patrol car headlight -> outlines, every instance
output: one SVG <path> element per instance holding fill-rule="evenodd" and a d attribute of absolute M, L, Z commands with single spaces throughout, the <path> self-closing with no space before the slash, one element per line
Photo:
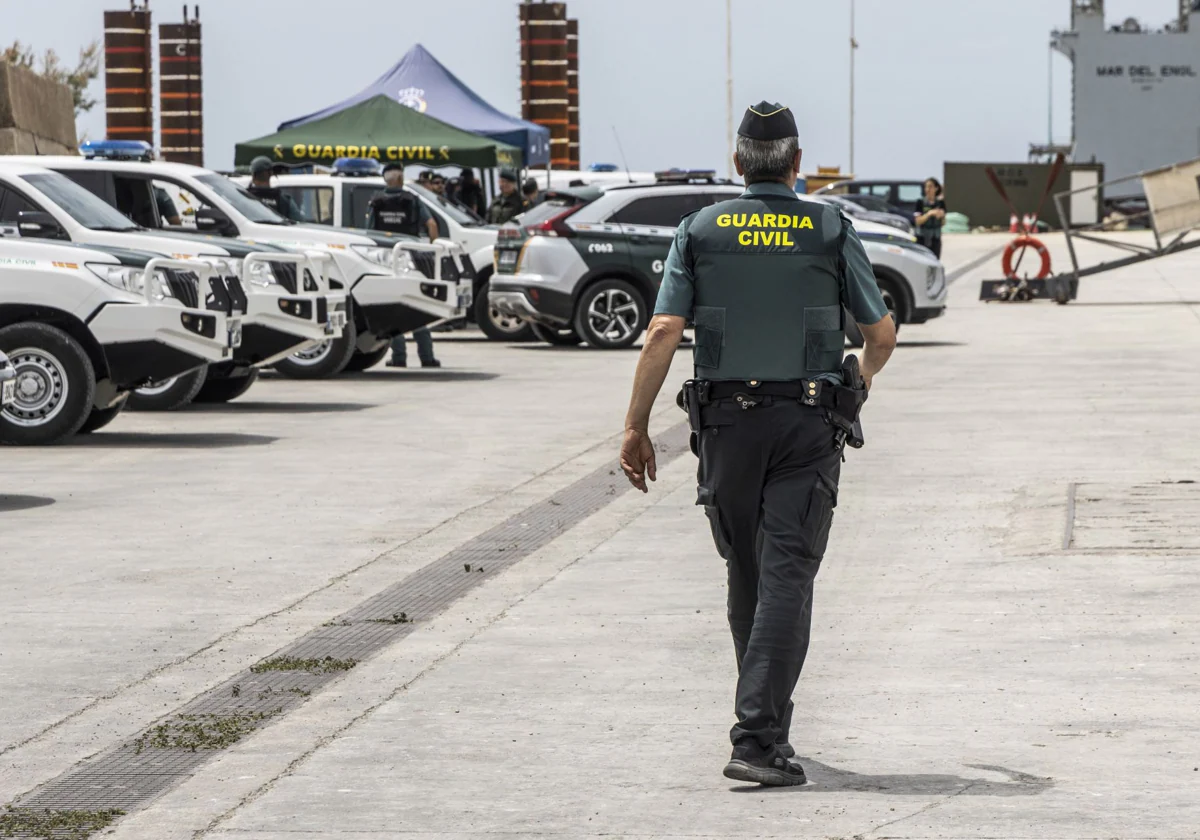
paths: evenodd
<path fill-rule="evenodd" d="M 247 281 L 259 287 L 268 287 L 280 284 L 270 264 L 256 261 L 250 263 L 248 270 L 245 272 Z"/>
<path fill-rule="evenodd" d="M 144 272 L 140 269 L 128 266 L 87 263 L 87 268 L 100 279 L 112 286 L 140 295 L 144 294 L 145 282 Z M 162 271 L 155 271 L 152 280 L 152 294 L 155 299 L 160 300 L 174 297 L 166 278 Z"/>
<path fill-rule="evenodd" d="M 390 248 L 371 245 L 351 245 L 352 249 L 361 256 L 371 262 L 381 266 L 390 266 L 392 250 Z"/>

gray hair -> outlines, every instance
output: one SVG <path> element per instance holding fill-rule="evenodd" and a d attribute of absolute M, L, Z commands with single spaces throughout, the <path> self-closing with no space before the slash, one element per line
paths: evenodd
<path fill-rule="evenodd" d="M 736 152 L 745 176 L 746 183 L 765 181 L 785 181 L 791 173 L 792 165 L 799 148 L 798 137 L 793 136 L 772 140 L 757 140 L 738 135 L 736 143 Z"/>

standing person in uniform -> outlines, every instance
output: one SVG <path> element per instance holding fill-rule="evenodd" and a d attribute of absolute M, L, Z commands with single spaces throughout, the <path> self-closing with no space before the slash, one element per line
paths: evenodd
<path fill-rule="evenodd" d="M 269 158 L 260 155 L 251 161 L 250 168 L 252 179 L 247 191 L 285 218 L 299 222 L 309 221 L 291 196 L 271 186 L 271 179 L 273 172 L 273 165 Z"/>
<path fill-rule="evenodd" d="M 499 193 L 494 199 L 488 209 L 486 220 L 489 224 L 503 224 L 523 212 L 521 196 L 517 192 L 517 174 L 508 168 L 499 172 Z"/>
<path fill-rule="evenodd" d="M 432 243 L 437 237 L 438 231 L 437 224 L 423 203 L 414 195 L 404 190 L 404 169 L 401 163 L 388 163 L 383 170 L 385 189 L 370 200 L 367 224 L 368 228 L 407 235 L 419 238 L 424 233 Z M 440 361 L 435 358 L 431 333 L 423 327 L 413 331 L 413 335 L 422 367 L 441 367 Z M 405 338 L 402 334 L 394 337 L 391 344 L 391 357 L 386 366 L 391 367 L 407 367 L 407 351 Z"/>
<path fill-rule="evenodd" d="M 946 206 L 941 185 L 936 178 L 930 177 L 924 183 L 922 198 L 917 201 L 914 216 L 919 241 L 940 259 L 942 230 L 946 215 Z"/>
<path fill-rule="evenodd" d="M 844 437 L 843 413 L 856 413 L 872 381 L 891 355 L 896 335 L 863 247 L 849 221 L 834 207 L 804 201 L 793 192 L 801 161 L 796 121 L 788 108 L 764 102 L 747 109 L 739 129 L 734 165 L 747 184 L 743 195 L 684 216 L 669 253 L 655 310 L 637 366 L 620 459 L 629 481 L 642 492 L 656 476 L 655 453 L 647 430 L 651 409 L 666 377 L 686 323 L 695 323 L 694 377 L 684 388 L 699 461 L 697 504 L 704 504 L 716 545 L 728 568 L 728 614 L 738 669 L 732 756 L 723 773 L 730 778 L 770 785 L 801 785 L 807 780 L 790 744 L 791 700 L 808 648 L 814 580 L 824 553 L 836 499 Z M 842 383 L 844 333 L 843 306 L 851 312 L 866 338 L 860 381 Z"/>
<path fill-rule="evenodd" d="M 460 172 L 457 194 L 457 200 L 472 210 L 481 218 L 486 214 L 486 206 L 482 186 L 475 178 L 473 169 L 465 168 Z"/>

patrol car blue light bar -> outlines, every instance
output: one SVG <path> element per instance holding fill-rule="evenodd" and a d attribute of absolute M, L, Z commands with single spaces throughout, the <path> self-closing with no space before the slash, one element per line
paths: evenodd
<path fill-rule="evenodd" d="M 149 161 L 153 159 L 153 150 L 149 143 L 142 141 L 105 139 L 101 141 L 85 141 L 79 148 L 80 153 L 83 157 L 91 159 L 130 160 Z"/>
<path fill-rule="evenodd" d="M 588 171 L 593 172 L 614 172 L 618 171 L 617 165 L 612 163 L 604 163 L 594 162 L 589 165 Z"/>
<path fill-rule="evenodd" d="M 333 170 L 335 174 L 346 176 L 359 176 L 378 175 L 381 171 L 381 166 L 379 162 L 371 158 L 337 158 L 333 164 Z"/>
<path fill-rule="evenodd" d="M 656 181 L 663 182 L 672 181 L 685 182 L 693 180 L 714 180 L 717 173 L 713 170 L 695 170 L 672 168 L 672 169 L 656 172 L 655 177 Z"/>

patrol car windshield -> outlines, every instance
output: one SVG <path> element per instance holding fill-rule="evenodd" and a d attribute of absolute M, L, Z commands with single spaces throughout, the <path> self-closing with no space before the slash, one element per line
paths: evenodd
<path fill-rule="evenodd" d="M 280 215 L 257 199 L 243 188 L 236 185 L 223 176 L 212 174 L 197 176 L 196 180 L 208 187 L 221 198 L 226 201 L 251 222 L 264 224 L 283 225 L 292 224 L 292 222 Z"/>
<path fill-rule="evenodd" d="M 47 172 L 25 175 L 21 178 L 38 190 L 78 223 L 91 230 L 114 231 L 129 231 L 141 229 L 134 222 L 86 189 L 57 172 Z"/>
<path fill-rule="evenodd" d="M 474 226 L 480 224 L 480 221 L 447 199 L 417 184 L 408 184 L 409 188 L 417 195 L 432 205 L 440 212 L 449 217 L 457 223 L 464 226 Z"/>

